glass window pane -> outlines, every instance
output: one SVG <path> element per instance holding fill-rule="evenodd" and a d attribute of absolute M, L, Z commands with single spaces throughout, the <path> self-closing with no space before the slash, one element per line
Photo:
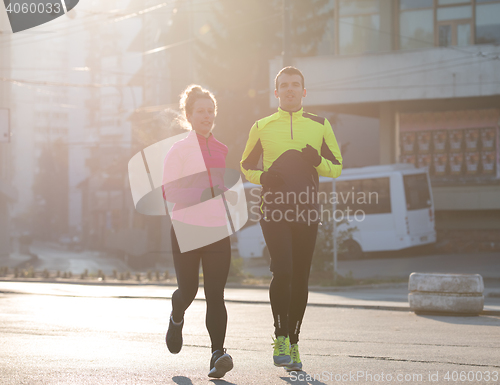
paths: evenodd
<path fill-rule="evenodd" d="M 317 55 L 331 55 L 335 54 L 335 24 L 334 17 L 328 20 L 326 25 L 325 32 L 322 39 L 318 44 L 317 49 Z"/>
<path fill-rule="evenodd" d="M 457 25 L 457 45 L 460 46 L 467 46 L 471 44 L 471 28 L 470 24 L 461 24 Z"/>
<path fill-rule="evenodd" d="M 438 0 L 438 4 L 441 5 L 446 5 L 462 3 L 469 3 L 472 1 L 468 0 Z"/>
<path fill-rule="evenodd" d="M 429 186 L 426 174 L 417 174 L 413 175 L 407 175 L 403 176 L 404 181 L 405 191 L 407 206 L 407 210 L 414 210 L 426 208 L 431 207 L 431 202 L 429 190 Z"/>
<path fill-rule="evenodd" d="M 476 8 L 476 44 L 500 44 L 500 3 L 495 4 L 490 4 L 478 5 Z"/>
<path fill-rule="evenodd" d="M 442 47 L 450 46 L 452 43 L 452 38 L 451 31 L 452 33 L 451 25 L 440 25 L 439 28 L 439 46 L 444 46 Z"/>
<path fill-rule="evenodd" d="M 434 27 L 433 12 L 432 8 L 427 10 L 423 10 L 407 12 L 402 12 L 400 15 L 400 49 L 416 49 L 430 47 L 434 46 Z"/>
<path fill-rule="evenodd" d="M 349 207 L 351 210 L 355 208 L 356 201 L 352 202 L 353 201 L 346 197 L 352 197 L 352 195 L 356 196 L 360 193 L 361 189 L 361 184 L 359 180 L 350 180 L 346 181 L 335 182 L 335 186 L 337 197 L 337 202 L 336 209 L 344 211 Z"/>
<path fill-rule="evenodd" d="M 390 179 L 387 176 L 386 178 L 377 178 L 356 180 L 352 180 L 336 182 L 336 190 L 337 202 L 336 209 L 344 211 L 348 209 L 352 212 L 358 210 L 362 210 L 366 215 L 371 214 L 391 213 Z"/>
<path fill-rule="evenodd" d="M 400 0 L 400 10 L 416 9 L 423 8 L 433 8 L 433 6 L 434 0 Z"/>
<path fill-rule="evenodd" d="M 351 15 L 373 13 L 379 13 L 379 0 L 340 0 L 339 4 L 340 10 L 340 15 Z"/>
<path fill-rule="evenodd" d="M 359 54 L 369 52 L 374 52 L 378 51 L 379 45 L 379 15 L 367 15 L 365 16 L 343 17 L 339 19 L 339 44 L 340 54 Z"/>
<path fill-rule="evenodd" d="M 437 21 L 450 20 L 463 19 L 467 19 L 472 17 L 472 6 L 461 6 L 459 7 L 455 7 L 439 8 L 437 11 Z"/>
<path fill-rule="evenodd" d="M 386 178 L 381 178 L 365 179 L 361 180 L 362 190 L 365 198 L 365 202 L 362 200 L 358 200 L 357 208 L 363 210 L 367 214 L 377 214 L 390 213 L 391 211 L 390 181 L 388 177 Z"/>

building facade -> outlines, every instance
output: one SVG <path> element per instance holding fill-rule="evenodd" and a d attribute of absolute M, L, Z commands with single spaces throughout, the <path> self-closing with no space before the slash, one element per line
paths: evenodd
<path fill-rule="evenodd" d="M 12 231 L 10 217 L 11 203 L 15 202 L 17 193 L 11 182 L 12 175 L 10 157 L 11 153 L 10 122 L 11 109 L 10 96 L 10 82 L 3 80 L 0 83 L 0 258 L 7 256 L 11 251 L 11 244 L 10 240 Z M 10 43 L 11 31 L 6 12 L 4 13 L 0 12 L 0 77 L 4 79 L 10 78 Z M 3 5 L 0 5 L 0 10 L 2 10 Z"/>
<path fill-rule="evenodd" d="M 500 244 L 500 158 L 499 135 L 500 101 L 500 1 L 476 0 L 372 0 L 335 1 L 330 2 L 332 12 L 331 27 L 325 36 L 332 42 L 324 55 L 295 59 L 294 64 L 304 72 L 308 94 L 303 104 L 310 109 L 327 114 L 340 113 L 379 118 L 379 164 L 403 162 L 429 168 L 436 211 L 436 226 L 441 243 L 458 243 L 462 249 L 471 243 L 484 250 L 498 249 Z M 270 87 L 274 88 L 274 74 L 281 68 L 281 58 L 270 62 L 271 70 Z M 270 99 L 271 105 L 277 105 L 273 94 Z M 356 152 L 352 151 L 348 156 L 356 156 Z"/>

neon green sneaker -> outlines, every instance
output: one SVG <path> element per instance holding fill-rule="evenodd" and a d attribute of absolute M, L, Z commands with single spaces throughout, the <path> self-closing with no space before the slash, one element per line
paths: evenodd
<path fill-rule="evenodd" d="M 290 356 L 290 346 L 289 337 L 279 336 L 275 339 L 273 339 L 274 351 L 273 355 L 274 365 L 281 367 L 291 364 L 292 360 Z"/>
<path fill-rule="evenodd" d="M 298 348 L 298 344 L 292 344 L 290 350 L 290 355 L 292 360 L 291 364 L 285 366 L 285 368 L 288 372 L 295 371 L 301 371 L 302 369 L 302 363 L 300 359 L 299 349 Z"/>

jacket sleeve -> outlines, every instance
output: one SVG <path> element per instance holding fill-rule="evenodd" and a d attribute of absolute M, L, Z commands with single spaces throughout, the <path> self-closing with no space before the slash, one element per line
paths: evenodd
<path fill-rule="evenodd" d="M 242 171 L 248 181 L 255 184 L 260 184 L 260 178 L 263 172 L 262 170 L 257 167 L 257 166 L 262 155 L 263 151 L 258 132 L 258 123 L 256 122 L 251 128 L 248 140 L 240 163 Z"/>
<path fill-rule="evenodd" d="M 342 167 L 342 157 L 332 128 L 328 120 L 325 119 L 324 127 L 324 131 L 323 142 L 321 148 L 321 162 L 316 168 L 319 175 L 327 177 L 336 178 L 341 175 Z"/>

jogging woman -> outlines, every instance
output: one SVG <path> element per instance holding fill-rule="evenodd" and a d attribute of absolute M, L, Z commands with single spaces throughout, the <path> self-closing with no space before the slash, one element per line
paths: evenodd
<path fill-rule="evenodd" d="M 231 202 L 236 196 L 225 188 L 223 178 L 228 148 L 213 136 L 212 131 L 217 110 L 216 100 L 213 94 L 197 85 L 192 85 L 181 94 L 180 107 L 190 132 L 187 136 L 173 145 L 164 160 L 163 192 L 165 200 L 174 204 L 171 215 L 173 225 L 171 231 L 172 250 L 178 288 L 172 295 L 172 307 L 166 339 L 167 347 L 171 353 L 179 353 L 183 345 L 182 332 L 185 312 L 196 296 L 198 289 L 199 267 L 201 262 L 203 270 L 204 288 L 207 307 L 206 325 L 211 341 L 210 377 L 220 378 L 233 368 L 232 357 L 225 352 L 224 345 L 227 322 L 227 314 L 223 297 L 231 260 L 231 247 L 227 231 L 225 203 L 226 198 Z"/>

